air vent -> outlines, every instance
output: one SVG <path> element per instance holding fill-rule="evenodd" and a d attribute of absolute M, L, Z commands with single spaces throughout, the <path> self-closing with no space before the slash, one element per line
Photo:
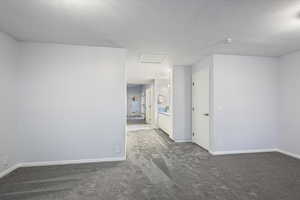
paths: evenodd
<path fill-rule="evenodd" d="M 143 54 L 142 56 L 141 54 L 140 61 L 142 63 L 148 63 L 159 64 L 164 63 L 162 62 L 166 59 L 167 55 L 163 54 Z"/>

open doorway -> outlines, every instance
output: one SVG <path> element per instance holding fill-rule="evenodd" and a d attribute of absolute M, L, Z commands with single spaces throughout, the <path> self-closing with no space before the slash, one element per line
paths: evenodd
<path fill-rule="evenodd" d="M 154 96 L 154 92 L 153 83 L 145 84 L 147 83 L 143 84 L 127 84 L 127 124 L 129 131 L 133 130 L 144 129 L 150 129 L 154 128 L 155 124 L 154 117 L 154 109 L 155 105 Z"/>
<path fill-rule="evenodd" d="M 143 85 L 135 84 L 128 84 L 127 87 L 127 124 L 144 124 L 146 123 L 145 108 L 145 94 L 144 90 Z"/>
<path fill-rule="evenodd" d="M 126 66 L 127 90 L 127 136 L 132 135 L 134 139 L 142 134 L 137 130 L 144 130 L 150 134 L 160 134 L 169 139 L 174 140 L 173 133 L 172 97 L 173 92 L 172 89 L 172 83 L 173 74 L 172 67 L 166 56 L 162 56 L 161 61 L 144 59 L 143 55 L 141 58 L 136 60 L 136 59 L 131 60 L 129 56 Z M 147 130 L 151 129 L 151 131 Z"/>

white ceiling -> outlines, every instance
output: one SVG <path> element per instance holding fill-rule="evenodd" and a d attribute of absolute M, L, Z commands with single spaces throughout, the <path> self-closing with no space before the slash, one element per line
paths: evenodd
<path fill-rule="evenodd" d="M 142 63 L 139 62 L 139 60 L 135 60 L 134 55 L 132 58 L 127 60 L 126 67 L 127 73 L 127 81 L 128 83 L 137 84 L 150 84 L 153 79 L 169 79 L 171 65 L 168 61 L 168 59 L 164 62 L 160 64 Z"/>
<path fill-rule="evenodd" d="M 45 42 L 120 47 L 128 48 L 129 52 L 127 65 L 135 69 L 141 66 L 138 62 L 141 53 L 157 53 L 168 54 L 170 63 L 178 65 L 185 65 L 192 64 L 203 56 L 212 53 L 270 56 L 279 56 L 300 49 L 300 0 L 294 0 L 21 0 L 0 0 L 0 29 L 19 40 Z M 217 42 L 223 40 L 227 37 L 231 37 L 234 41 L 228 45 Z M 143 69 L 150 67 L 142 65 Z"/>

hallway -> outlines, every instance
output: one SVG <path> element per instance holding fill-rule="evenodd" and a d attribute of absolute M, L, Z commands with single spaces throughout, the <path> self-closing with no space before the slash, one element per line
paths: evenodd
<path fill-rule="evenodd" d="M 142 200 L 161 200 L 165 199 L 180 200 L 198 200 L 203 199 L 207 200 L 214 199 L 230 200 L 237 199 L 242 200 L 255 199 L 290 200 L 297 199 L 300 195 L 300 161 L 277 153 L 248 154 L 231 156 L 211 156 L 199 147 L 190 143 L 173 143 L 162 131 L 150 130 L 128 132 L 127 149 L 127 161 L 119 162 L 71 165 L 23 168 L 19 169 L 0 181 L 0 199 L 5 200 L 9 199 L 46 200 L 58 199 L 63 200 Z"/>

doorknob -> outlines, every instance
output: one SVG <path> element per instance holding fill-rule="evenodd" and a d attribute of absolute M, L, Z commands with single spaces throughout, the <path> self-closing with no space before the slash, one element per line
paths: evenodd
<path fill-rule="evenodd" d="M 202 114 L 205 116 L 209 116 L 209 113 L 204 113 L 206 114 Z"/>

